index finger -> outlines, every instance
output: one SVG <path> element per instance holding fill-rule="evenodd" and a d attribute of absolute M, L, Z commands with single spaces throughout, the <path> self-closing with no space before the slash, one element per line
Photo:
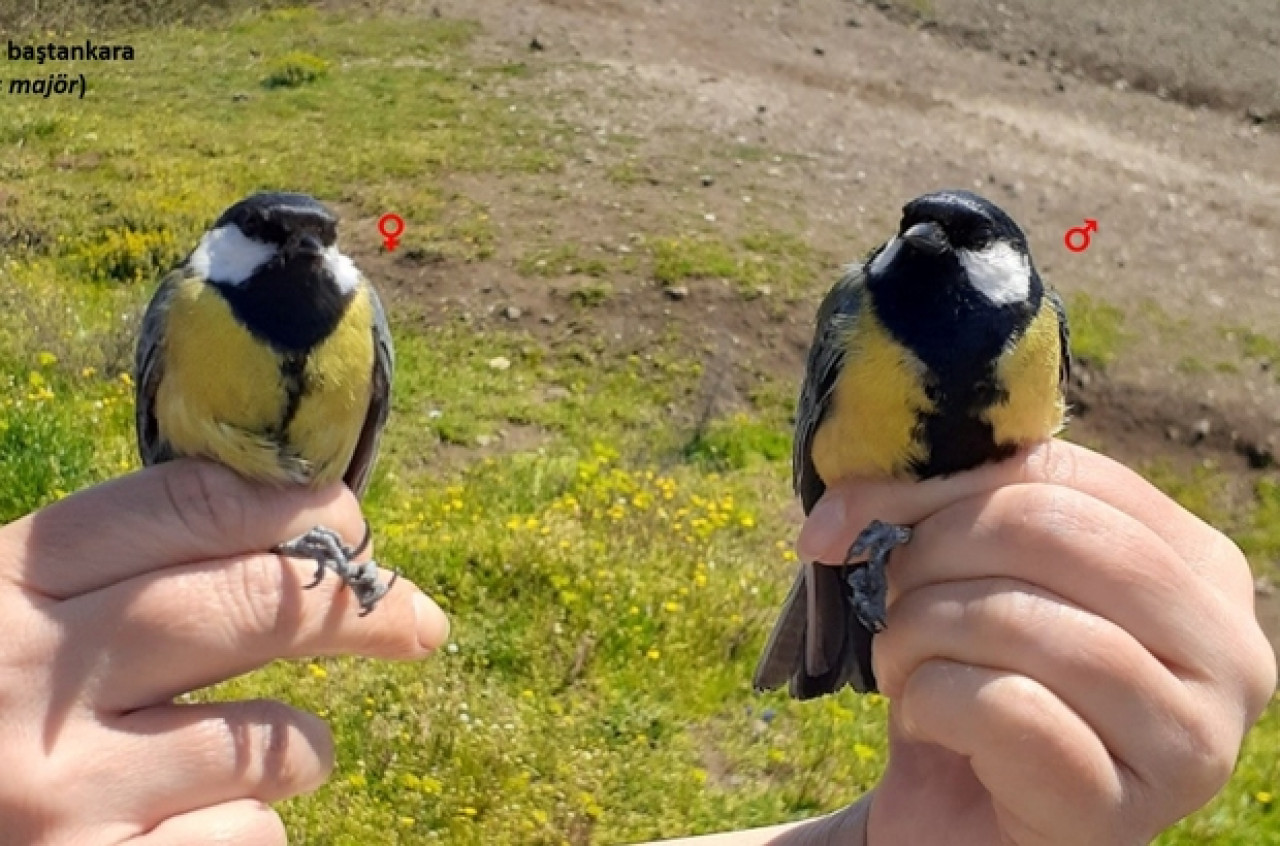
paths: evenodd
<path fill-rule="evenodd" d="M 955 503 L 1012 484 L 1040 483 L 1066 486 L 1096 498 L 1149 527 L 1198 573 L 1221 557 L 1224 545 L 1232 546 L 1227 538 L 1154 487 L 1137 473 L 1110 458 L 1070 442 L 1054 439 L 1023 451 L 1005 461 L 942 478 L 914 481 L 851 480 L 830 487 L 809 515 L 796 542 L 803 561 L 841 562 L 857 534 L 874 519 L 910 526 Z M 1246 578 L 1248 568 L 1235 568 L 1238 582 L 1229 589 L 1252 593 L 1252 582 Z M 1222 578 L 1215 568 L 1214 580 Z"/>
<path fill-rule="evenodd" d="M 337 531 L 350 545 L 360 542 L 365 530 L 358 503 L 346 486 L 336 484 L 315 490 L 300 485 L 276 488 L 250 483 L 223 466 L 203 461 L 181 460 L 150 467 L 79 492 L 5 527 L 2 538 L 17 544 L 19 555 L 0 558 L 0 578 L 6 577 L 28 589 L 62 600 L 155 570 L 267 550 L 320 524 Z"/>

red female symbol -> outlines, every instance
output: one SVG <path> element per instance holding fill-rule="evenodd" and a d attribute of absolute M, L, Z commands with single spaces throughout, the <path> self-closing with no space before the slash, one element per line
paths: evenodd
<path fill-rule="evenodd" d="M 384 245 L 388 251 L 394 251 L 398 244 L 399 240 L 405 229 L 404 219 L 395 213 L 388 213 L 381 216 L 377 225 L 378 230 L 383 237 Z"/>
<path fill-rule="evenodd" d="M 1093 219 L 1085 219 L 1085 225 L 1081 227 L 1075 227 L 1070 229 L 1065 233 L 1064 240 L 1066 246 L 1070 251 L 1078 253 L 1087 250 L 1090 245 L 1091 233 L 1098 231 L 1098 222 Z"/>

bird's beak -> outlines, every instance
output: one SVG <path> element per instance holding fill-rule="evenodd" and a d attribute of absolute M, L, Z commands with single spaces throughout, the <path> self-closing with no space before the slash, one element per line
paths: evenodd
<path fill-rule="evenodd" d="M 316 237 L 309 234 L 301 236 L 291 243 L 289 252 L 296 256 L 303 256 L 316 258 L 322 255 L 324 251 L 324 247 L 321 241 Z"/>
<path fill-rule="evenodd" d="M 945 234 L 939 224 L 931 221 L 926 221 L 914 225 L 901 234 L 901 239 L 920 251 L 935 255 L 940 254 L 949 249 L 949 244 Z"/>

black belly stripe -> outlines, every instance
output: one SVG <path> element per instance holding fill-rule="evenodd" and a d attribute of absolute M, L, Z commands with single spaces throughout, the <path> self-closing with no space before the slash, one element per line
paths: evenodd
<path fill-rule="evenodd" d="M 937 388 L 943 380 L 935 377 L 928 392 L 935 407 L 934 413 L 922 415 L 918 423 L 917 435 L 926 447 L 925 458 L 912 467 L 913 473 L 921 478 L 949 475 L 971 469 L 984 463 L 1002 460 L 1016 452 L 1017 444 L 997 444 L 991 424 L 982 417 L 985 410 L 1007 398 L 1007 391 L 995 378 L 993 365 L 988 365 L 983 373 L 950 373 L 945 376 L 946 384 L 961 387 L 945 395 Z"/>
<path fill-rule="evenodd" d="M 296 414 L 302 398 L 308 390 L 305 381 L 305 371 L 309 354 L 305 352 L 289 352 L 281 355 L 280 371 L 281 379 L 286 391 L 286 402 L 279 428 L 280 437 L 282 442 Z"/>

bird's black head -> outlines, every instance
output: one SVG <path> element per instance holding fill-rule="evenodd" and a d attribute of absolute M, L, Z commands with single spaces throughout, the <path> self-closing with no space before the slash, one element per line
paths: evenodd
<path fill-rule="evenodd" d="M 868 286 L 875 294 L 914 300 L 957 300 L 999 308 L 1038 305 L 1039 286 L 1024 233 L 1008 214 L 985 198 L 964 190 L 944 190 L 923 195 L 905 204 L 898 234 L 872 255 L 867 265 Z"/>
<path fill-rule="evenodd" d="M 881 323 L 935 373 L 941 382 L 952 385 L 976 384 L 1007 344 L 1023 330 L 1042 305 L 1043 288 L 1034 268 L 1022 230 L 1005 212 L 986 199 L 966 191 L 948 190 L 922 195 L 905 205 L 898 234 L 873 254 L 865 266 L 866 287 Z"/>
<path fill-rule="evenodd" d="M 235 226 L 246 238 L 259 243 L 272 246 L 287 253 L 319 254 L 336 243 L 338 218 L 327 208 L 309 195 L 297 193 L 265 192 L 252 195 L 232 205 L 215 222 L 214 229 L 230 225 Z"/>
<path fill-rule="evenodd" d="M 305 351 L 323 339 L 337 324 L 361 281 L 353 262 L 336 248 L 337 217 L 317 200 L 305 194 L 275 192 L 250 195 L 224 211 L 188 259 L 188 266 L 223 294 L 238 319 L 260 337 L 282 350 Z"/>
<path fill-rule="evenodd" d="M 904 205 L 898 236 L 926 251 L 959 250 L 977 253 L 996 243 L 1007 243 L 1022 253 L 1027 253 L 1027 242 L 1021 229 L 1009 215 L 989 200 L 966 190 L 945 190 L 922 195 Z"/>

